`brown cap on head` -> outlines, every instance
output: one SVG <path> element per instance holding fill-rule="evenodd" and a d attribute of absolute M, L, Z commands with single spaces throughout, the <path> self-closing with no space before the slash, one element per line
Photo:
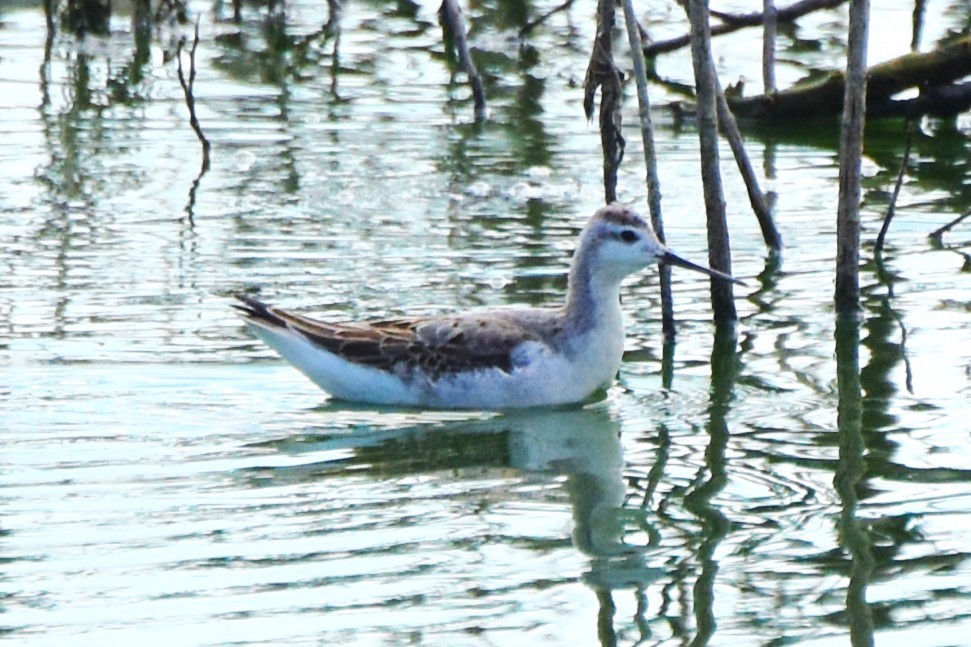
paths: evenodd
<path fill-rule="evenodd" d="M 649 226 L 646 220 L 630 207 L 619 202 L 614 202 L 597 211 L 595 217 L 607 222 L 622 226 L 642 227 Z"/>

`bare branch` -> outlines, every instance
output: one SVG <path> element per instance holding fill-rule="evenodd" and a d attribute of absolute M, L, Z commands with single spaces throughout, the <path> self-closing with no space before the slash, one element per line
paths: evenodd
<path fill-rule="evenodd" d="M 487 115 L 486 97 L 482 81 L 472 59 L 466 36 L 466 28 L 462 12 L 457 0 L 443 0 L 439 14 L 446 40 L 450 39 L 458 57 L 460 65 L 468 77 L 474 100 L 474 109 L 476 120 L 484 120 Z"/>
<path fill-rule="evenodd" d="M 944 234 L 948 232 L 963 221 L 971 216 L 971 210 L 968 210 L 950 222 L 932 232 L 928 237 L 940 244 Z"/>
<path fill-rule="evenodd" d="M 717 96 L 718 84 L 711 52 L 708 6 L 707 0 L 687 0 L 692 40 L 691 49 L 697 92 L 697 115 L 700 146 L 701 172 L 703 183 L 707 222 L 709 253 L 709 263 L 712 268 L 730 274 L 731 268 L 729 233 L 727 227 L 724 197 L 719 169 Z M 729 329 L 734 327 L 737 317 L 732 286 L 729 281 L 717 281 L 713 279 L 710 287 L 716 327 L 720 329 Z"/>
<path fill-rule="evenodd" d="M 802 0 L 787 7 L 777 10 L 776 17 L 777 23 L 792 22 L 800 17 L 817 10 L 834 8 L 846 2 L 846 0 Z M 763 21 L 763 13 L 754 13 L 737 15 L 723 14 L 717 14 L 722 21 L 730 21 L 710 27 L 711 37 L 733 32 L 746 27 L 762 25 Z M 645 56 L 652 56 L 673 51 L 689 45 L 691 41 L 690 34 L 686 34 L 675 38 L 649 44 L 644 47 Z"/>
<path fill-rule="evenodd" d="M 560 5 L 551 9 L 538 17 L 530 21 L 520 29 L 519 34 L 520 37 L 526 37 L 531 31 L 544 22 L 553 15 L 559 12 L 567 10 L 574 4 L 575 0 L 567 0 Z"/>
<path fill-rule="evenodd" d="M 867 84 L 867 114 L 872 117 L 899 116 L 914 118 L 923 114 L 947 115 L 961 112 L 971 105 L 971 84 L 954 83 L 971 73 L 971 36 L 964 36 L 931 52 L 911 53 L 873 66 L 866 70 Z M 762 95 L 732 99 L 731 104 L 733 112 L 743 118 L 791 120 L 839 114 L 842 109 L 847 75 L 840 72 L 832 72 L 819 81 L 800 85 L 768 96 Z M 911 88 L 919 88 L 922 96 L 905 100 L 892 100 L 894 95 Z"/>
<path fill-rule="evenodd" d="M 613 0 L 598 0 L 598 29 L 584 83 L 584 109 L 588 119 L 592 119 L 594 112 L 594 101 L 597 88 L 601 88 L 601 98 L 599 114 L 599 122 L 604 161 L 604 177 L 605 199 L 608 204 L 616 200 L 617 171 L 623 158 L 626 143 L 621 132 L 622 116 L 620 108 L 622 91 L 621 82 L 621 74 L 614 63 L 611 38 L 615 19 Z"/>
<path fill-rule="evenodd" d="M 719 124 L 721 132 L 729 143 L 736 161 L 737 166 L 745 184 L 751 207 L 759 223 L 763 238 L 769 249 L 776 253 L 780 252 L 783 246 L 782 237 L 775 225 L 773 216 L 760 187 L 753 167 L 745 149 L 741 133 L 724 93 L 718 83 L 717 92 L 717 104 Z"/>
<path fill-rule="evenodd" d="M 845 90 L 840 140 L 839 196 L 837 218 L 837 247 L 835 303 L 837 312 L 842 315 L 857 316 L 859 309 L 859 266 L 861 175 L 861 164 L 868 84 L 866 64 L 869 14 L 869 0 L 850 0 L 850 18 Z"/>
<path fill-rule="evenodd" d="M 195 26 L 193 43 L 189 53 L 190 66 L 188 82 L 183 71 L 182 58 L 183 40 L 179 41 L 177 52 L 177 72 L 179 81 L 184 93 L 186 103 L 190 116 L 190 125 L 201 143 L 203 151 L 202 170 L 203 174 L 210 166 L 210 153 L 211 145 L 202 130 L 198 120 L 195 108 L 194 85 L 196 74 L 196 52 L 199 41 L 199 23 L 198 19 Z"/>
<path fill-rule="evenodd" d="M 907 127 L 904 152 L 900 167 L 888 209 L 875 243 L 874 255 L 878 257 L 882 255 L 886 235 L 895 213 L 895 208 L 909 161 L 910 153 L 912 145 L 913 135 L 916 128 L 915 122 L 909 122 Z"/>
<path fill-rule="evenodd" d="M 661 195 L 657 157 L 650 111 L 650 104 L 646 66 L 642 51 L 641 28 L 636 19 L 634 12 L 632 0 L 622 0 L 638 96 L 640 125 L 645 161 L 649 209 L 652 225 L 660 241 L 664 242 L 665 238 L 661 208 Z M 660 268 L 662 316 L 662 330 L 667 341 L 673 339 L 675 334 L 670 266 L 662 264 Z"/>
<path fill-rule="evenodd" d="M 776 91 L 775 70 L 775 58 L 777 15 L 777 10 L 773 0 L 763 0 L 763 52 L 762 65 L 764 94 L 769 95 Z"/>

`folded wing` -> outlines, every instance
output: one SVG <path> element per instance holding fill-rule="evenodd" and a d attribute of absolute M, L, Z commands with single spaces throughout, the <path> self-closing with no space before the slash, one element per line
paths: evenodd
<path fill-rule="evenodd" d="M 463 315 L 458 317 L 393 319 L 357 324 L 338 324 L 326 322 L 266 304 L 248 297 L 240 296 L 241 305 L 236 306 L 252 324 L 274 328 L 284 328 L 301 335 L 315 345 L 348 361 L 398 374 L 410 374 L 417 371 L 434 380 L 446 375 L 484 369 L 495 369 L 509 373 L 515 365 L 515 349 L 524 342 L 541 341 L 537 335 L 507 318 L 492 316 Z"/>

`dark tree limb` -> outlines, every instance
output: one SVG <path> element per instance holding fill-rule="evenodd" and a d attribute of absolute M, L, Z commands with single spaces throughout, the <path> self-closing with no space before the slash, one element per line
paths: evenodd
<path fill-rule="evenodd" d="M 792 22 L 809 13 L 822 9 L 831 9 L 845 3 L 847 0 L 801 0 L 787 7 L 776 9 L 776 24 Z M 763 14 L 759 12 L 735 15 L 722 13 L 711 13 L 723 21 L 721 24 L 710 27 L 711 37 L 733 32 L 746 27 L 757 26 L 763 24 Z M 672 39 L 651 43 L 644 46 L 644 54 L 649 57 L 677 50 L 690 44 L 691 40 L 690 33 Z"/>
<path fill-rule="evenodd" d="M 954 114 L 953 110 L 961 111 L 971 100 L 971 88 L 966 84 L 949 85 L 971 74 L 971 36 L 966 36 L 928 53 L 911 53 L 871 67 L 866 71 L 867 83 L 867 111 L 879 116 L 889 116 L 895 110 L 897 115 L 912 118 L 921 114 Z M 736 98 L 729 102 L 737 117 L 763 120 L 772 119 L 786 120 L 838 115 L 842 111 L 846 76 L 843 72 L 832 72 L 820 81 L 801 85 L 771 95 Z M 911 88 L 920 88 L 925 97 L 906 101 L 893 101 L 892 96 Z"/>
<path fill-rule="evenodd" d="M 868 101 L 868 116 L 876 118 L 903 118 L 909 120 L 917 120 L 923 116 L 948 117 L 956 115 L 971 109 L 971 82 L 965 82 L 948 85 L 922 87 L 918 96 L 914 98 L 897 100 L 889 99 L 883 101 L 873 100 Z"/>
<path fill-rule="evenodd" d="M 184 94 L 190 117 L 190 125 L 202 145 L 203 156 L 202 161 L 202 174 L 210 169 L 210 155 L 211 145 L 202 130 L 198 120 L 195 107 L 194 86 L 196 75 L 196 52 L 199 41 L 199 23 L 197 19 L 192 46 L 189 52 L 189 59 L 190 65 L 188 82 L 185 78 L 182 61 L 182 51 L 184 44 L 184 39 L 179 40 L 177 51 L 177 75 Z"/>
<path fill-rule="evenodd" d="M 594 114 L 594 104 L 597 87 L 602 91 L 599 114 L 599 123 L 604 160 L 604 178 L 605 200 L 608 204 L 617 200 L 617 171 L 623 158 L 626 143 L 621 133 L 622 117 L 621 111 L 622 77 L 613 60 L 612 45 L 612 34 L 615 22 L 615 13 L 613 0 L 598 0 L 598 28 L 584 82 L 584 110 L 588 119 L 592 119 Z"/>
<path fill-rule="evenodd" d="M 722 91 L 716 75 L 712 69 L 712 79 L 715 86 L 717 118 L 721 132 L 729 143 L 745 185 L 751 206 L 759 223 L 765 243 L 774 254 L 780 252 L 783 246 L 781 235 L 775 225 L 771 210 L 760 187 L 750 160 L 746 152 L 740 131 L 726 97 L 726 93 Z M 695 45 L 692 45 L 693 57 Z M 710 57 L 710 46 L 707 53 Z M 767 4 L 771 4 L 771 0 L 767 0 Z M 699 114 L 701 102 L 699 98 Z"/>
<path fill-rule="evenodd" d="M 467 76 L 473 93 L 475 118 L 479 120 L 485 119 L 487 115 L 486 97 L 481 77 L 477 71 L 472 59 L 466 36 L 466 29 L 462 11 L 457 0 L 444 0 L 439 10 L 439 15 L 447 45 L 451 46 L 456 52 L 460 65 Z"/>

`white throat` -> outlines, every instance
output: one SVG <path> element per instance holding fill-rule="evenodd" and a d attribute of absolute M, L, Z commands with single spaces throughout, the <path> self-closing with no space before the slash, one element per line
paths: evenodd
<path fill-rule="evenodd" d="M 624 330 L 622 312 L 620 305 L 620 293 L 621 279 L 590 271 L 589 265 L 581 260 L 571 272 L 568 298 L 565 310 L 566 324 L 571 333 L 570 337 L 576 339 L 579 346 L 590 347 L 591 352 L 605 353 L 611 356 L 610 360 L 619 362 L 623 350 Z"/>

